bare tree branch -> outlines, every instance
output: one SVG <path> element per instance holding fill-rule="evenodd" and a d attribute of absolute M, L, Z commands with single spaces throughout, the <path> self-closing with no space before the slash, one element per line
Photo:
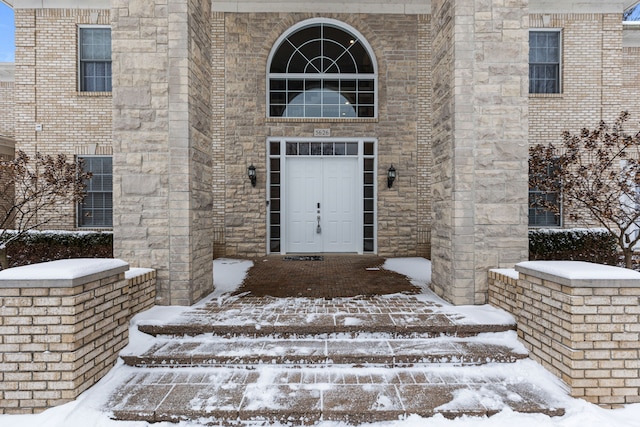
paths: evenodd
<path fill-rule="evenodd" d="M 640 131 L 630 135 L 623 129 L 630 115 L 623 111 L 612 126 L 602 121 L 594 130 L 582 129 L 576 136 L 564 131 L 562 148 L 551 145 L 538 144 L 530 148 L 530 187 L 538 189 L 542 194 L 534 197 L 534 204 L 557 215 L 561 214 L 559 204 L 545 197 L 545 193 L 554 193 L 560 195 L 563 207 L 571 219 L 587 224 L 597 222 L 604 227 L 616 238 L 625 258 L 625 266 L 632 268 L 633 247 L 640 242 Z"/>
<path fill-rule="evenodd" d="M 91 179 L 91 173 L 83 171 L 81 162 L 69 161 L 65 155 L 50 156 L 37 153 L 32 160 L 24 151 L 18 151 L 14 160 L 0 161 L 0 266 L 7 269 L 6 246 L 13 241 L 18 239 L 30 230 L 43 226 L 62 215 L 56 208 L 61 206 L 78 203 L 84 198 L 87 179 Z"/>

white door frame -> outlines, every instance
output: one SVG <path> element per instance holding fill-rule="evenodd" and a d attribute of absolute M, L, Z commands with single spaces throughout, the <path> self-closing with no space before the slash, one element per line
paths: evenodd
<path fill-rule="evenodd" d="M 374 205 L 377 206 L 377 195 L 378 191 L 377 184 L 377 138 L 345 138 L 325 137 L 305 138 L 279 137 L 271 137 L 266 140 L 267 160 L 266 165 L 267 175 L 266 190 L 267 212 L 267 230 L 266 243 L 267 253 L 271 253 L 270 243 L 271 225 L 270 215 L 271 209 L 269 203 L 271 199 L 271 178 L 270 161 L 272 157 L 270 151 L 270 145 L 275 142 L 280 142 L 280 203 L 281 207 L 280 222 L 280 254 L 286 254 L 287 232 L 286 228 L 287 220 L 287 213 L 284 207 L 287 206 L 287 192 L 285 187 L 287 182 L 286 159 L 286 142 L 337 142 L 358 143 L 357 166 L 357 184 L 360 196 L 359 213 L 357 213 L 356 234 L 358 241 L 358 249 L 356 253 L 363 254 L 363 226 L 364 176 L 364 142 L 374 143 L 374 152 L 373 156 L 374 164 Z M 372 253 L 377 253 L 377 209 L 374 209 L 374 248 Z"/>

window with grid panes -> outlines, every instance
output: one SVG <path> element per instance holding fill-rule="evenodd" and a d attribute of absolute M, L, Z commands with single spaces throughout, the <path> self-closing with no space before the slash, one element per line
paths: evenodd
<path fill-rule="evenodd" d="M 529 227 L 557 227 L 561 226 L 561 215 L 548 209 L 549 204 L 554 205 L 560 210 L 560 198 L 558 193 L 554 192 L 544 192 L 537 188 L 529 188 Z M 557 165 L 553 164 L 547 167 L 546 172 L 547 176 L 553 175 Z"/>
<path fill-rule="evenodd" d="M 557 30 L 551 31 L 529 31 L 529 92 L 534 94 L 539 93 L 543 93 L 552 94 L 561 92 L 561 33 Z"/>
<path fill-rule="evenodd" d="M 80 157 L 83 162 L 82 166 L 84 170 L 92 173 L 92 177 L 86 181 L 86 194 L 83 200 L 79 205 L 78 210 L 78 227 L 101 228 L 109 228 L 113 226 L 113 203 L 112 199 L 113 187 L 112 158 L 108 156 L 101 157 L 97 156 Z"/>
<path fill-rule="evenodd" d="M 337 22 L 313 20 L 293 29 L 278 45 L 271 56 L 268 71 L 269 104 L 268 117 L 323 118 L 372 118 L 376 116 L 376 88 L 377 74 L 371 49 L 362 38 L 353 30 L 343 27 Z"/>
<path fill-rule="evenodd" d="M 111 37 L 111 28 L 98 27 L 94 28 L 83 27 L 79 29 L 79 57 L 80 91 L 91 92 L 108 92 L 112 91 Z"/>

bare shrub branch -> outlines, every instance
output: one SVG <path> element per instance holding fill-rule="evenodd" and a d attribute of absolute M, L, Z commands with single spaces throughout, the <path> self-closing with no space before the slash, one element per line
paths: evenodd
<path fill-rule="evenodd" d="M 536 188 L 543 192 L 560 194 L 563 207 L 571 220 L 587 224 L 597 222 L 608 230 L 616 239 L 624 255 L 626 267 L 632 268 L 633 247 L 640 241 L 638 229 L 640 222 L 640 193 L 640 131 L 632 135 L 623 129 L 630 115 L 623 111 L 612 126 L 602 121 L 594 130 L 584 129 L 575 135 L 564 131 L 562 146 L 538 144 L 530 148 L 530 188 Z M 537 205 L 560 216 L 559 205 L 545 199 L 543 194 L 533 202 Z M 553 170 L 553 174 L 548 173 L 549 167 Z"/>
<path fill-rule="evenodd" d="M 60 207 L 81 201 L 85 194 L 86 181 L 91 178 L 91 173 L 83 171 L 81 162 L 71 161 L 63 154 L 53 156 L 37 153 L 33 159 L 22 151 L 18 151 L 15 158 L 11 160 L 0 161 L 0 186 L 0 264 L 3 268 L 7 268 L 6 252 L 6 245 L 17 239 L 30 230 L 41 227 L 55 219 L 61 218 L 63 214 Z M 10 228 L 15 231 L 9 233 Z"/>

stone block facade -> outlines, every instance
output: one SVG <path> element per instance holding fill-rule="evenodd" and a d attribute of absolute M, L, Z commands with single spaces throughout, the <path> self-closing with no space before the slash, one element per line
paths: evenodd
<path fill-rule="evenodd" d="M 525 344 L 533 358 L 569 385 L 571 395 L 607 407 L 640 402 L 640 273 L 608 266 L 600 266 L 591 280 L 588 273 L 596 271 L 593 264 L 574 262 L 535 261 L 518 264 L 513 274 L 498 270 L 489 271 L 489 303 L 507 311 L 516 318 L 519 338 Z M 625 278 L 619 279 L 621 273 Z"/>
<path fill-rule="evenodd" d="M 419 115 L 420 109 L 426 113 L 430 97 L 430 74 L 418 71 L 430 63 L 429 51 L 420 51 L 417 45 L 428 46 L 430 37 L 428 16 L 422 15 L 386 14 L 290 13 L 225 13 L 224 26 L 217 29 L 224 32 L 225 75 L 219 75 L 225 81 L 215 82 L 214 87 L 223 84 L 227 93 L 225 106 L 224 165 L 226 169 L 225 193 L 216 193 L 215 206 L 225 204 L 225 247 L 227 256 L 263 256 L 267 251 L 267 205 L 266 168 L 267 162 L 266 141 L 268 137 L 313 138 L 315 128 L 329 129 L 333 138 L 377 137 L 378 221 L 378 253 L 383 256 L 416 256 L 418 231 L 428 229 L 431 217 L 427 209 L 430 154 L 429 139 L 418 138 L 418 132 L 428 137 L 430 126 L 429 114 Z M 371 46 L 378 62 L 378 118 L 370 119 L 267 118 L 266 73 L 268 56 L 279 36 L 296 23 L 319 17 L 337 20 L 357 29 Z M 257 166 L 259 187 L 253 188 L 247 179 L 246 170 L 250 163 Z M 387 170 L 392 164 L 398 171 L 398 177 L 392 189 L 386 189 Z"/>
<path fill-rule="evenodd" d="M 528 88 L 528 17 L 526 0 L 510 2 L 510 8 L 498 2 L 456 1 L 433 0 L 432 4 L 433 62 L 434 97 L 433 102 L 433 229 L 432 233 L 433 287 L 438 294 L 457 304 L 477 304 L 486 302 L 486 270 L 492 266 L 510 266 L 519 260 L 526 259 L 528 248 L 526 237 L 527 224 Z"/>
<path fill-rule="evenodd" d="M 71 401 L 102 378 L 114 365 L 121 349 L 127 345 L 129 322 L 132 316 L 153 306 L 155 298 L 155 271 L 150 269 L 127 272 L 127 264 L 119 260 L 88 259 L 58 261 L 5 270 L 0 275 L 0 414 L 36 413 L 48 408 Z M 43 269 L 50 269 L 50 279 L 35 281 L 29 278 Z M 60 262 L 64 263 L 63 278 L 58 278 L 56 269 Z M 89 268 L 93 273 L 83 275 Z M 65 279 L 76 274 L 75 279 Z"/>
<path fill-rule="evenodd" d="M 211 62 L 210 1 L 153 1 L 114 1 L 112 10 L 113 92 L 114 201 L 114 254 L 137 265 L 152 265 L 158 269 L 159 304 L 188 305 L 200 299 L 213 290 L 212 267 L 213 252 L 212 189 L 213 160 L 212 155 Z"/>

